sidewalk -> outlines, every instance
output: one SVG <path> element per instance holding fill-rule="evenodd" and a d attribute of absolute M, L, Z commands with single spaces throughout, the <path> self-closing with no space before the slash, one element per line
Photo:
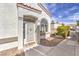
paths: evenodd
<path fill-rule="evenodd" d="M 54 47 L 50 47 L 44 46 L 39 45 L 39 46 L 25 52 L 25 55 L 28 56 L 79 56 L 79 46 L 75 44 L 70 44 L 69 45 L 70 40 L 66 39 L 65 40 L 61 42 L 61 43 Z M 72 43 L 72 41 L 70 42 Z"/>

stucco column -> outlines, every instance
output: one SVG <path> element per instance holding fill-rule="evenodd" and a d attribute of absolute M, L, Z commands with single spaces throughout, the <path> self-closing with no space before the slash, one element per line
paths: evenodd
<path fill-rule="evenodd" d="M 37 44 L 40 44 L 40 22 L 39 21 L 35 24 L 36 26 L 35 25 L 36 30 L 35 28 L 36 37 L 36 40 Z"/>
<path fill-rule="evenodd" d="M 51 33 L 51 24 L 49 20 L 48 27 L 48 32 Z"/>
<path fill-rule="evenodd" d="M 34 23 L 34 41 L 36 41 L 36 33 L 35 30 L 36 32 L 36 27 Z"/>
<path fill-rule="evenodd" d="M 18 49 L 23 49 L 24 44 L 23 35 L 23 18 L 19 18 L 18 23 Z"/>

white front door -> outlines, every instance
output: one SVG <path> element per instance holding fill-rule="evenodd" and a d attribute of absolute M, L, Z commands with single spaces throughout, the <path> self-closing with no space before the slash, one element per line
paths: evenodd
<path fill-rule="evenodd" d="M 34 23 L 32 22 L 27 22 L 27 33 L 26 31 L 27 35 L 27 42 L 34 41 L 34 32 L 35 34 L 34 29 Z"/>

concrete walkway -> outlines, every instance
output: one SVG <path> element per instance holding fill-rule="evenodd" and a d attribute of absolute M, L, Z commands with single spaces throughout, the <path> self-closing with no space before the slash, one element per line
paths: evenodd
<path fill-rule="evenodd" d="M 28 56 L 79 56 L 79 44 L 77 42 L 77 37 L 75 31 L 71 31 L 70 36 L 70 38 L 68 38 L 59 43 L 57 46 L 47 47 L 49 46 L 44 46 L 40 45 L 36 47 L 25 52 L 25 55 Z"/>
<path fill-rule="evenodd" d="M 65 39 L 65 40 L 61 42 L 61 43 L 54 47 L 41 46 L 41 45 L 38 46 L 25 52 L 25 55 L 28 56 L 79 56 L 79 45 L 77 45 L 76 41 L 68 40 L 70 39 Z"/>

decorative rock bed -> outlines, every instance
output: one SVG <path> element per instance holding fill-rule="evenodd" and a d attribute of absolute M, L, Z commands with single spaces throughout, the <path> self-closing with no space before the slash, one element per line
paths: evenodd
<path fill-rule="evenodd" d="M 49 47 L 54 46 L 55 46 L 60 43 L 60 42 L 64 40 L 64 38 L 60 36 L 53 36 L 51 37 L 49 38 L 51 39 L 40 39 L 40 44 L 46 46 L 51 46 Z"/>

